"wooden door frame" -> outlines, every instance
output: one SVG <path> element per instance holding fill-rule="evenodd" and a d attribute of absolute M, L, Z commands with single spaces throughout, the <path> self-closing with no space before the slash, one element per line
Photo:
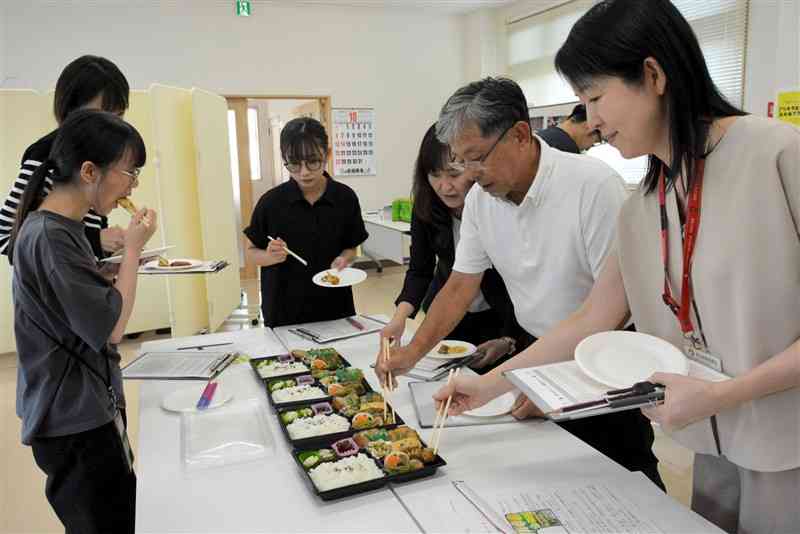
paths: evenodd
<path fill-rule="evenodd" d="M 239 168 L 240 202 L 240 211 L 242 223 L 241 232 L 248 226 L 254 205 L 252 180 L 251 182 L 250 153 L 247 117 L 248 100 L 252 99 L 265 100 L 318 100 L 325 127 L 328 134 L 329 144 L 332 151 L 332 121 L 331 96 L 309 95 L 270 95 L 236 94 L 234 95 L 223 95 L 228 104 L 228 109 L 235 111 L 236 121 L 236 131 Z M 257 268 L 248 261 L 245 254 L 245 264 L 240 270 L 241 280 L 257 279 Z M 333 169 L 332 158 L 328 158 L 327 171 L 332 175 Z"/>

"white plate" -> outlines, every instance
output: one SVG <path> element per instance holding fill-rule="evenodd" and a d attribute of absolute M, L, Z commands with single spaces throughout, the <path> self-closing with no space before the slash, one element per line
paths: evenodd
<path fill-rule="evenodd" d="M 637 382 L 646 381 L 655 371 L 688 375 L 688 361 L 682 352 L 665 340 L 643 333 L 622 331 L 599 332 L 586 338 L 577 345 L 575 352 L 575 358 L 582 371 L 591 378 L 603 384 L 620 389 L 630 387 Z"/>
<path fill-rule="evenodd" d="M 189 262 L 189 265 L 177 266 L 173 267 L 171 266 L 163 267 L 158 265 L 158 260 L 153 260 L 145 263 L 144 268 L 149 269 L 163 271 L 178 271 L 191 269 L 200 266 L 203 262 L 199 260 L 180 258 L 175 258 L 168 260 L 171 262 L 180 261 Z"/>
<path fill-rule="evenodd" d="M 335 288 L 340 287 L 347 287 L 355 285 L 364 281 L 367 277 L 367 273 L 362 270 L 349 267 L 337 272 L 335 269 L 329 269 L 315 274 L 312 279 L 315 284 L 324 287 L 331 287 Z M 321 281 L 322 279 L 328 272 L 340 278 L 340 283 L 336 285 Z"/>
<path fill-rule="evenodd" d="M 162 400 L 162 407 L 166 410 L 176 412 L 192 412 L 197 411 L 196 405 L 202 394 L 208 382 L 202 381 L 195 385 L 177 390 L 165 396 Z M 218 381 L 218 385 L 212 400 L 207 409 L 215 408 L 223 405 L 233 398 L 233 393 L 227 390 Z"/>
<path fill-rule="evenodd" d="M 174 245 L 162 247 L 146 250 L 141 253 L 140 259 L 144 260 L 146 259 L 155 257 L 170 249 L 174 248 Z M 121 254 L 105 258 L 101 260 L 101 262 L 112 263 L 121 263 L 123 257 Z"/>
<path fill-rule="evenodd" d="M 465 412 L 461 415 L 475 417 L 490 417 L 501 416 L 509 414 L 516 400 L 516 396 L 515 392 L 507 392 L 507 393 L 496 398 L 484 405 L 476 409 Z"/>
<path fill-rule="evenodd" d="M 427 354 L 428 357 L 441 360 L 449 360 L 460 359 L 471 355 L 476 351 L 476 347 L 472 344 L 464 341 L 448 340 L 443 340 L 433 348 L 434 349 Z M 466 351 L 456 354 L 438 354 L 439 347 L 443 344 L 450 346 L 464 347 Z"/>

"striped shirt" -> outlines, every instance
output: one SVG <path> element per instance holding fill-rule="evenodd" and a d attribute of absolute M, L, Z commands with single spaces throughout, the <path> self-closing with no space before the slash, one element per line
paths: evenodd
<path fill-rule="evenodd" d="M 57 129 L 36 142 L 25 151 L 18 176 L 0 208 L 0 254 L 8 254 L 8 243 L 20 201 L 24 192 L 33 173 L 48 157 L 57 133 Z M 104 257 L 100 242 L 100 231 L 108 227 L 107 218 L 90 209 L 83 220 L 85 232 L 96 258 Z M 48 177 L 45 184 L 44 191 L 45 197 L 52 189 L 52 179 Z"/>

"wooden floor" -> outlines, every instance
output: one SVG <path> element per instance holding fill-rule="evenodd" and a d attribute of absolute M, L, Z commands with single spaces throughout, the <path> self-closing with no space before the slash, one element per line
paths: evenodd
<path fill-rule="evenodd" d="M 0 454 L 2 465 L 0 480 L 0 534 L 33 533 L 63 533 L 63 528 L 51 509 L 44 495 L 44 477 L 34 462 L 30 448 L 20 445 L 20 422 L 15 413 L 16 369 L 16 354 L 0 355 Z M 374 314 L 379 313 L 392 315 L 394 309 L 393 302 L 402 286 L 405 269 L 401 267 L 389 267 L 379 274 L 372 268 L 366 281 L 354 288 L 356 307 L 360 313 Z M 660 470 L 670 494 L 683 503 L 688 503 L 691 491 L 692 453 L 658 432 L 654 450 L 660 459 Z M 125 391 L 128 407 L 129 432 L 132 445 L 136 450 L 138 435 L 138 382 L 125 382 Z M 124 364 L 136 355 L 141 342 L 164 337 L 144 333 L 139 339 L 125 340 L 120 347 Z M 258 302 L 258 286 L 256 281 L 248 281 L 242 284 L 251 303 Z M 248 328 L 245 323 L 227 324 L 223 329 Z"/>

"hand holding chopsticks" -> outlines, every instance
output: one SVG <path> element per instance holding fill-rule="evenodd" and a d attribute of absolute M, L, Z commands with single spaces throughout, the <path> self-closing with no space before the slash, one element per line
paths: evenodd
<path fill-rule="evenodd" d="M 440 405 L 434 425 L 432 434 L 431 445 L 434 450 L 434 456 L 438 453 L 438 449 L 440 444 L 444 426 L 449 415 L 449 410 L 453 395 L 451 393 L 447 398 L 446 402 L 443 401 Z M 453 369 L 450 370 L 447 383 L 449 385 L 453 379 L 457 377 L 460 371 L 460 367 L 454 371 Z"/>
<path fill-rule="evenodd" d="M 284 247 L 283 247 L 287 254 L 291 255 L 292 256 L 304 265 L 308 267 L 308 265 L 307 261 L 302 258 L 298 255 L 291 251 L 284 243 Z M 270 236 L 267 236 L 270 241 L 277 241 L 276 239 Z"/>

